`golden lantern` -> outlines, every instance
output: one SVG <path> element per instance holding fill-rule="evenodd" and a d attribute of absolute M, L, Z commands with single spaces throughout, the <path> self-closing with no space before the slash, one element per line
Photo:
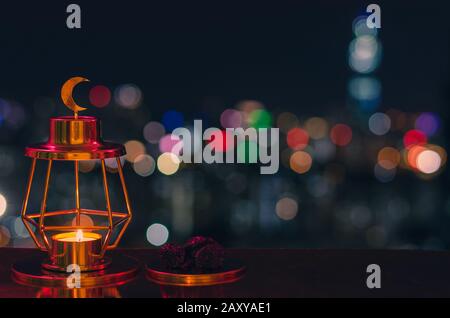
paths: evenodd
<path fill-rule="evenodd" d="M 78 116 L 78 111 L 85 110 L 75 103 L 72 97 L 72 91 L 74 86 L 79 83 L 88 80 L 81 77 L 73 77 L 63 85 L 61 96 L 64 104 L 74 111 L 74 116 L 65 116 L 50 118 L 50 134 L 47 142 L 26 147 L 25 156 L 32 158 L 31 167 L 24 198 L 21 214 L 22 219 L 33 240 L 39 249 L 48 253 L 48 258 L 41 260 L 42 268 L 37 269 L 18 264 L 13 268 L 13 276 L 22 283 L 46 282 L 49 286 L 60 285 L 54 281 L 64 284 L 65 276 L 61 276 L 61 272 L 66 272 L 68 267 L 75 264 L 80 272 L 86 273 L 85 285 L 95 285 L 99 282 L 112 282 L 131 277 L 129 272 L 124 276 L 119 273 L 127 270 L 122 259 L 115 269 L 109 257 L 105 257 L 105 252 L 117 247 L 132 217 L 132 213 L 120 159 L 126 153 L 123 145 L 103 141 L 101 135 L 100 121 L 95 117 L 87 116 Z M 75 205 L 72 209 L 51 211 L 47 211 L 47 201 L 50 179 L 52 175 L 52 168 L 55 161 L 63 161 L 73 165 L 75 181 L 74 188 Z M 95 160 L 100 161 L 106 210 L 85 209 L 80 204 L 79 177 L 79 167 L 80 161 Z M 117 168 L 126 208 L 125 212 L 113 211 L 111 206 L 105 159 L 114 160 L 117 164 Z M 36 165 L 39 159 L 47 163 L 43 193 L 39 211 L 27 211 Z M 73 224 L 55 224 L 49 221 L 55 217 L 73 215 Z M 105 220 L 92 224 L 83 224 L 82 219 L 83 215 Z M 97 279 L 102 277 L 106 279 Z"/>

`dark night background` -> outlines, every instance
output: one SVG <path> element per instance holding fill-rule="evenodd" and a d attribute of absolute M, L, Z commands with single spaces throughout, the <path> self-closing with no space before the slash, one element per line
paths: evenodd
<path fill-rule="evenodd" d="M 90 108 L 84 113 L 102 118 L 104 138 L 120 142 L 138 140 L 146 145 L 146 150 L 156 161 L 159 146 L 147 144 L 141 132 L 148 121 L 161 121 L 167 111 L 175 110 L 183 115 L 185 125 L 191 125 L 194 118 L 204 118 L 211 126 L 220 127 L 219 117 L 226 108 L 237 108 L 241 101 L 256 100 L 270 113 L 275 128 L 279 113 L 288 112 L 298 117 L 300 127 L 311 116 L 326 118 L 330 125 L 345 123 L 354 130 L 351 144 L 323 162 L 314 161 L 309 172 L 298 174 L 280 163 L 280 170 L 276 175 L 261 176 L 256 165 L 190 165 L 169 176 L 156 171 L 146 178 L 136 174 L 128 161 L 125 165 L 125 174 L 134 210 L 134 218 L 120 246 L 128 247 L 151 246 L 146 237 L 147 229 L 152 223 L 163 224 L 169 231 L 169 241 L 181 241 L 194 234 L 211 235 L 226 246 L 267 247 L 338 247 L 447 249 L 450 245 L 450 197 L 448 191 L 448 172 L 445 164 L 433 178 L 422 178 L 412 171 L 399 168 L 394 179 L 382 182 L 374 176 L 377 153 L 383 146 L 402 147 L 402 136 L 409 127 L 380 136 L 373 135 L 366 126 L 370 114 L 395 109 L 409 116 L 432 111 L 440 120 L 440 128 L 429 142 L 447 149 L 448 140 L 449 74 L 450 5 L 443 1 L 378 1 L 382 14 L 382 27 L 377 36 L 382 46 L 382 58 L 375 71 L 362 75 L 376 78 L 382 89 L 375 109 L 361 111 L 349 95 L 348 82 L 358 74 L 349 65 L 349 45 L 354 38 L 352 24 L 371 1 L 156 1 L 121 1 L 77 1 L 82 10 L 82 30 L 66 29 L 66 7 L 70 2 L 20 2 L 0 4 L 0 98 L 22 109 L 9 126 L 2 118 L 0 129 L 0 192 L 7 200 L 6 212 L 0 218 L 4 246 L 32 246 L 32 242 L 17 222 L 29 167 L 29 159 L 23 156 L 23 148 L 28 144 L 45 140 L 48 135 L 48 117 L 71 113 L 60 103 L 59 92 L 63 82 L 74 75 L 90 78 L 91 83 L 80 85 L 73 95 L 79 104 Z M 135 109 L 122 108 L 112 99 L 107 107 L 97 108 L 89 104 L 88 92 L 94 85 L 106 85 L 113 94 L 116 88 L 128 83 L 136 85 L 142 93 L 142 103 Z M 60 164 L 63 177 L 52 182 L 49 206 L 54 208 L 69 207 L 73 182 L 70 172 Z M 87 204 L 100 204 L 102 191 L 98 167 L 81 179 L 84 183 L 82 191 Z M 275 211 L 276 202 L 286 196 L 297 202 L 298 210 L 292 220 L 279 219 Z M 337 183 L 325 178 L 337 165 L 345 177 Z M 35 207 L 39 206 L 43 174 L 33 187 Z M 236 178 L 245 184 L 241 192 L 231 191 Z M 52 101 L 51 107 L 39 108 L 42 98 Z M 113 204 L 121 204 L 115 196 Z"/>

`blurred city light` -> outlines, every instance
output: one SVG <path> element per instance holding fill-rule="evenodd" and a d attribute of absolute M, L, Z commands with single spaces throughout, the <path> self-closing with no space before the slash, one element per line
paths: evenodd
<path fill-rule="evenodd" d="M 298 205 L 297 202 L 293 199 L 288 197 L 284 197 L 279 200 L 276 204 L 276 213 L 280 219 L 287 220 L 285 221 L 292 220 L 297 214 L 298 209 Z"/>
<path fill-rule="evenodd" d="M 430 174 L 434 173 L 440 169 L 441 165 L 441 158 L 437 152 L 430 150 L 423 150 L 417 157 L 417 162 L 416 160 L 417 169 L 426 174 Z"/>
<path fill-rule="evenodd" d="M 365 74 L 369 73 L 373 71 L 378 67 L 381 57 L 381 45 L 374 36 L 370 35 L 362 35 L 357 37 L 350 43 L 349 50 L 349 64 L 354 71 Z"/>
<path fill-rule="evenodd" d="M 336 125 L 332 127 L 330 134 L 330 138 L 335 145 L 340 146 L 345 146 L 349 144 L 351 142 L 352 138 L 352 130 L 348 125 L 342 124 L 336 124 Z"/>
<path fill-rule="evenodd" d="M 267 111 L 262 109 L 256 109 L 249 114 L 248 119 L 248 125 L 254 128 L 270 128 L 272 124 L 272 118 L 271 114 Z"/>
<path fill-rule="evenodd" d="M 3 194 L 0 194 L 0 216 L 2 216 L 5 212 L 7 208 L 7 201 Z"/>
<path fill-rule="evenodd" d="M 158 122 L 152 121 L 147 123 L 144 127 L 143 131 L 143 135 L 146 141 L 152 144 L 157 144 L 160 140 L 165 134 L 165 130 L 164 126 L 160 123 Z"/>
<path fill-rule="evenodd" d="M 136 85 L 132 84 L 125 84 L 116 88 L 114 96 L 116 103 L 124 108 L 129 109 L 136 109 L 141 105 L 142 101 L 142 93 L 140 89 Z"/>
<path fill-rule="evenodd" d="M 329 127 L 327 122 L 325 119 L 318 117 L 313 117 L 306 120 L 304 129 L 305 128 L 311 139 L 315 139 L 315 140 L 323 138 L 327 136 Z"/>
<path fill-rule="evenodd" d="M 133 163 L 133 168 L 136 173 L 141 176 L 144 177 L 150 176 L 154 171 L 156 166 L 155 160 L 149 155 L 145 154 L 141 154 L 136 157 Z"/>
<path fill-rule="evenodd" d="M 301 150 L 305 148 L 308 144 L 309 138 L 307 131 L 301 128 L 292 128 L 287 134 L 286 140 L 289 147 L 294 150 Z"/>
<path fill-rule="evenodd" d="M 154 223 L 147 228 L 146 236 L 149 243 L 155 246 L 160 246 L 166 243 L 168 239 L 169 235 L 169 232 L 166 226 L 163 225 L 158 223 Z"/>
<path fill-rule="evenodd" d="M 405 148 L 409 148 L 416 145 L 425 145 L 427 142 L 427 137 L 422 131 L 414 129 L 415 130 L 410 130 L 406 132 L 403 138 L 403 141 Z"/>
<path fill-rule="evenodd" d="M 297 173 L 302 174 L 303 174 L 309 171 L 312 165 L 312 159 L 311 155 L 304 151 L 296 151 L 291 155 L 290 160 L 290 168 Z"/>
<path fill-rule="evenodd" d="M 126 155 L 126 160 L 132 163 L 133 163 L 138 156 L 146 153 L 146 149 L 144 144 L 141 142 L 137 140 L 130 140 L 125 143 Z"/>
<path fill-rule="evenodd" d="M 428 112 L 426 112 L 419 115 L 415 122 L 415 128 L 421 131 L 427 135 L 428 137 L 433 136 L 435 135 L 438 130 L 440 126 L 440 121 L 439 117 L 435 114 Z"/>
<path fill-rule="evenodd" d="M 235 128 L 242 127 L 243 123 L 243 116 L 241 112 L 234 109 L 227 109 L 222 112 L 222 113 L 220 117 L 220 122 L 223 128 Z"/>
<path fill-rule="evenodd" d="M 101 108 L 106 106 L 110 103 L 111 97 L 111 93 L 108 87 L 102 85 L 98 85 L 91 88 L 91 89 L 89 93 L 89 99 L 91 104 L 97 107 Z"/>
<path fill-rule="evenodd" d="M 169 110 L 171 111 L 167 111 L 163 114 L 162 121 L 162 122 L 167 132 L 172 132 L 175 128 L 182 127 L 184 124 L 184 118 L 183 114 L 179 112 L 174 110 Z"/>
<path fill-rule="evenodd" d="M 180 164 L 180 159 L 174 154 L 170 152 L 165 152 L 158 157 L 157 164 L 158 170 L 162 173 L 166 175 L 172 175 L 178 171 Z"/>
<path fill-rule="evenodd" d="M 183 142 L 178 136 L 170 134 L 167 134 L 160 139 L 159 144 L 159 149 L 161 153 L 168 152 L 172 152 L 176 154 L 176 155 L 180 155 L 180 154 L 182 147 Z M 179 147 L 175 148 L 173 148 L 177 145 L 179 145 Z M 178 148 L 179 150 L 176 149 Z"/>
<path fill-rule="evenodd" d="M 369 127 L 370 131 L 376 135 L 382 136 L 389 132 L 391 125 L 391 121 L 389 117 L 386 114 L 382 113 L 374 113 L 369 119 Z"/>
<path fill-rule="evenodd" d="M 377 156 L 378 163 L 382 168 L 389 169 L 387 170 L 396 168 L 399 164 L 401 159 L 401 155 L 399 151 L 397 149 L 390 147 L 383 147 L 378 153 L 378 158 Z"/>

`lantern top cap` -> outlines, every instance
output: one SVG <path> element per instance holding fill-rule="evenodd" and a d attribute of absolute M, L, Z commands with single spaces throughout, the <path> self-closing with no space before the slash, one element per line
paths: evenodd
<path fill-rule="evenodd" d="M 61 90 L 61 97 L 65 105 L 75 112 L 73 116 L 60 116 L 50 118 L 50 131 L 49 138 L 47 142 L 26 147 L 25 152 L 26 156 L 38 159 L 67 160 L 79 160 L 102 159 L 118 157 L 125 155 L 125 149 L 123 145 L 103 141 L 101 134 L 101 126 L 98 118 L 91 116 L 78 116 L 78 112 L 86 109 L 76 104 L 72 96 L 72 91 L 75 85 L 81 82 L 89 80 L 81 77 L 74 77 L 65 82 Z"/>
<path fill-rule="evenodd" d="M 98 121 L 98 118 L 93 116 L 76 116 L 78 117 L 72 116 L 59 116 L 55 117 L 51 117 L 51 120 L 58 121 L 73 120 L 73 121 L 77 120 L 82 121 Z"/>
<path fill-rule="evenodd" d="M 104 142 L 101 136 L 101 126 L 98 118 L 90 116 L 79 116 L 76 118 L 73 116 L 62 116 L 50 118 L 50 134 L 47 142 L 26 147 L 25 151 L 25 155 L 33 158 L 42 159 L 65 160 L 81 160 L 102 159 L 119 157 L 125 154 L 125 149 L 123 145 L 108 142 Z"/>

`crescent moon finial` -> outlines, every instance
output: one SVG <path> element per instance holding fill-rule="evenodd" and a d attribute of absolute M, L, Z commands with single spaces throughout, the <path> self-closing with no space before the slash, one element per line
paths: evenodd
<path fill-rule="evenodd" d="M 78 112 L 81 111 L 86 110 L 86 108 L 79 106 L 74 100 L 72 95 L 74 87 L 78 84 L 82 82 L 88 81 L 90 80 L 82 77 L 72 77 L 63 84 L 61 91 L 61 98 L 64 104 L 70 109 L 74 112 L 76 119 L 78 116 Z"/>

